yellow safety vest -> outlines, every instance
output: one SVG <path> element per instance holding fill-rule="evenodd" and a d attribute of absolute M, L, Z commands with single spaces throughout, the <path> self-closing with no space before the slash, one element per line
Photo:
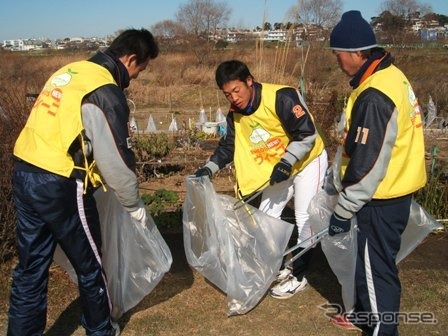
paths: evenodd
<path fill-rule="evenodd" d="M 274 165 L 279 162 L 291 140 L 286 134 L 276 113 L 275 106 L 276 92 L 286 86 L 262 83 L 262 92 L 260 105 L 256 111 L 247 117 L 236 112 L 234 116 L 235 134 L 235 143 L 234 162 L 239 189 L 242 195 L 248 195 L 259 187 L 268 180 L 272 172 Z M 295 174 L 304 168 L 310 162 L 322 153 L 324 146 L 322 137 L 318 134 L 313 148 L 308 154 L 294 165 L 292 174 Z"/>
<path fill-rule="evenodd" d="M 87 176 L 98 180 L 99 176 L 93 177 L 94 171 L 94 164 L 89 166 L 85 158 L 85 167 L 75 167 L 74 162 L 68 151 L 75 138 L 81 135 L 83 128 L 81 116 L 81 103 L 84 96 L 101 86 L 108 84 L 116 84 L 112 74 L 105 68 L 95 63 L 88 61 L 79 61 L 67 65 L 56 72 L 49 78 L 34 105 L 24 128 L 17 139 L 14 149 L 14 155 L 31 164 L 48 171 L 69 178 L 74 168 L 87 171 Z"/>
<path fill-rule="evenodd" d="M 397 138 L 391 154 L 391 159 L 385 176 L 373 196 L 376 199 L 386 199 L 398 197 L 406 195 L 416 191 L 426 184 L 426 178 L 424 139 L 421 111 L 416 97 L 412 88 L 404 74 L 397 68 L 392 65 L 387 68 L 377 72 L 370 76 L 357 88 L 352 92 L 348 100 L 346 109 L 347 117 L 344 133 L 347 134 L 351 119 L 352 108 L 358 96 L 366 89 L 371 87 L 377 89 L 387 95 L 394 103 L 398 111 L 398 127 Z M 342 157 L 341 170 L 343 175 L 349 162 L 348 156 L 344 153 Z"/>

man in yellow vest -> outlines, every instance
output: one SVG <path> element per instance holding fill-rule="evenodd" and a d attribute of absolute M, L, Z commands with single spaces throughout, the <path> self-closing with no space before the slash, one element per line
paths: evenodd
<path fill-rule="evenodd" d="M 290 199 L 294 196 L 294 208 L 299 243 L 313 235 L 308 220 L 307 208 L 312 198 L 322 186 L 328 163 L 323 140 L 303 99 L 297 90 L 287 86 L 256 82 L 245 63 L 237 60 L 230 60 L 220 64 L 216 71 L 216 82 L 231 105 L 227 118 L 227 131 L 207 163 L 195 173 L 196 177 L 206 175 L 210 177 L 220 169 L 234 161 L 239 195 L 244 198 L 259 190 L 263 190 L 259 209 L 271 216 L 279 218 Z M 279 282 L 270 291 L 271 296 L 278 299 L 287 299 L 306 288 L 307 280 L 305 276 L 311 255 L 311 249 L 295 261 L 291 270 L 283 267 L 277 278 Z M 303 246 L 295 250 L 295 254 L 309 246 Z"/>
<path fill-rule="evenodd" d="M 71 63 L 58 70 L 49 78 L 38 97 L 27 121 L 16 142 L 14 149 L 13 196 L 16 209 L 19 260 L 13 274 L 9 312 L 8 335 L 42 335 L 46 324 L 48 272 L 56 246 L 60 245 L 70 261 L 77 275 L 82 311 L 81 323 L 88 335 L 119 335 L 118 324 L 112 323 L 110 315 L 112 308 L 101 260 L 101 237 L 98 214 L 93 193 L 99 185 L 104 184 L 115 193 L 120 202 L 133 219 L 144 225 L 146 221 L 146 211 L 139 195 L 138 183 L 135 171 L 135 158 L 131 148 L 129 129 L 129 108 L 123 91 L 147 66 L 149 61 L 158 56 L 158 46 L 152 34 L 146 30 L 129 29 L 122 32 L 104 52 L 99 52 L 88 60 Z"/>
<path fill-rule="evenodd" d="M 399 69 L 393 65 L 391 54 L 378 47 L 374 33 L 368 22 L 363 19 L 359 11 L 350 11 L 343 14 L 340 21 L 333 30 L 330 37 L 330 45 L 340 67 L 351 79 L 350 84 L 353 89 L 345 109 L 346 122 L 343 132 L 343 148 L 340 177 L 341 185 L 337 204 L 330 220 L 329 234 L 333 236 L 350 230 L 350 219 L 355 215 L 358 223 L 357 235 L 358 251 L 355 284 L 357 297 L 354 312 L 333 317 L 332 322 L 337 326 L 349 329 L 358 326 L 369 335 L 398 335 L 398 317 L 401 289 L 395 259 L 400 247 L 400 239 L 409 217 L 412 194 L 426 184 L 423 126 L 420 108 L 409 81 Z"/>

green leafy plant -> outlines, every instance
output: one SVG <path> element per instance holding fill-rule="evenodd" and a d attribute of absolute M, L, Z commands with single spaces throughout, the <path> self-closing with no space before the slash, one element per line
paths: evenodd
<path fill-rule="evenodd" d="M 177 192 L 163 189 L 159 189 L 152 194 L 143 194 L 141 197 L 147 208 L 160 230 L 164 231 L 181 229 L 182 219 L 181 208 L 179 202 L 180 198 Z"/>
<path fill-rule="evenodd" d="M 177 208 L 177 209 L 173 211 L 163 212 L 156 216 L 152 216 L 155 222 L 160 231 L 164 232 L 181 232 L 182 228 L 182 212 L 181 208 Z"/>

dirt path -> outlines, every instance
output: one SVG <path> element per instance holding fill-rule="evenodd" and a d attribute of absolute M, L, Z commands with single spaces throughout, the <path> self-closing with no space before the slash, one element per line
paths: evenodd
<path fill-rule="evenodd" d="M 173 254 L 173 266 L 157 287 L 134 308 L 123 316 L 119 322 L 124 336 L 163 335 L 236 335 L 272 335 L 289 336 L 293 334 L 311 336 L 333 335 L 358 335 L 334 328 L 328 321 L 319 305 L 327 303 L 341 303 L 338 284 L 330 269 L 320 248 L 316 248 L 312 261 L 312 266 L 308 277 L 310 285 L 308 289 L 288 300 L 277 300 L 266 296 L 252 311 L 242 316 L 227 317 L 226 296 L 207 281 L 197 272 L 189 267 L 184 255 L 182 235 L 178 233 L 163 235 Z M 448 234 L 430 235 L 407 259 L 399 265 L 403 289 L 402 312 L 413 312 L 424 311 L 433 313 L 438 320 L 438 324 L 401 324 L 400 329 L 401 335 L 443 335 L 448 327 L 448 320 L 445 307 L 448 294 Z M 47 336 L 83 335 L 84 331 L 79 325 L 80 303 L 77 297 L 77 289 L 60 268 L 55 266 L 51 270 L 51 280 L 49 286 L 49 304 Z M 1 307 L 0 334 L 6 334 L 6 302 L 3 296 Z M 3 265 L 2 276 L 11 271 L 11 265 L 7 268 Z"/>

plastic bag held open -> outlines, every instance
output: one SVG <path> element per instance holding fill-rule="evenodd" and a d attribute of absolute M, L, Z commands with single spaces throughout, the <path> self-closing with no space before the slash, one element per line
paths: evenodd
<path fill-rule="evenodd" d="M 267 291 L 278 272 L 282 262 L 282 257 L 293 229 L 293 225 L 279 219 L 274 218 L 251 206 L 247 205 L 234 209 L 234 205 L 237 199 L 224 195 L 216 194 L 212 184 L 208 178 L 191 176 L 186 178 L 187 193 L 183 208 L 184 247 L 188 263 L 206 278 L 220 289 L 227 294 L 228 310 L 228 315 L 244 314 L 254 308 Z"/>
<path fill-rule="evenodd" d="M 112 316 L 117 319 L 136 305 L 155 288 L 166 272 L 170 269 L 172 262 L 172 256 L 170 251 L 154 222 L 152 217 L 148 214 L 146 228 L 133 222 L 127 211 L 123 208 L 112 191 L 107 192 L 100 189 L 95 192 L 95 197 L 100 218 L 102 242 L 102 263 L 107 276 L 109 294 L 113 305 Z M 53 259 L 68 272 L 72 280 L 76 282 L 76 275 L 70 263 L 58 245 Z"/>

